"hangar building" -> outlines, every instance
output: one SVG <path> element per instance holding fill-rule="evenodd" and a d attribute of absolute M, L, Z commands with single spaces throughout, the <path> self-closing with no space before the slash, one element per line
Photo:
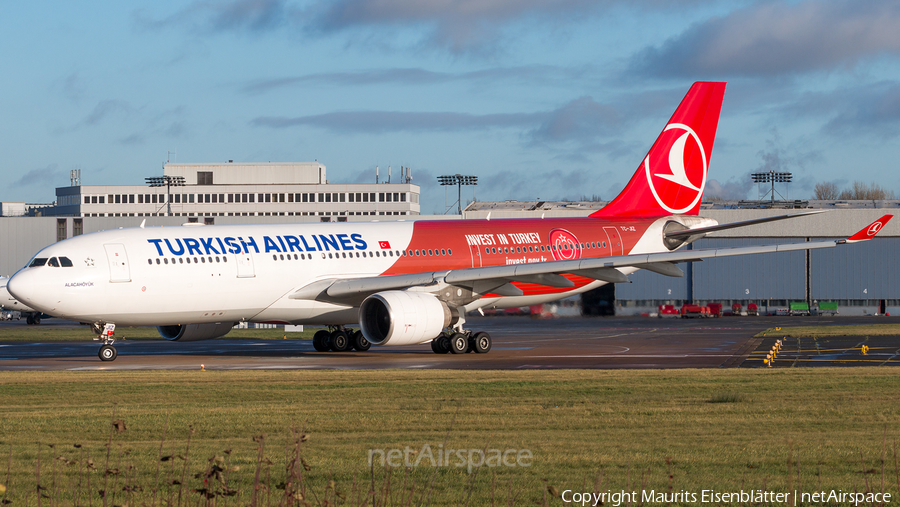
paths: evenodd
<path fill-rule="evenodd" d="M 888 223 L 876 239 L 862 243 L 809 251 L 784 252 L 710 259 L 681 266 L 686 275 L 682 278 L 674 278 L 643 270 L 629 276 L 631 283 L 615 284 L 615 313 L 624 315 L 655 312 L 660 304 L 671 304 L 719 302 L 725 305 L 755 303 L 761 307 L 787 307 L 789 302 L 838 302 L 841 314 L 900 313 L 900 223 L 900 215 Z M 811 201 L 799 203 L 797 207 L 829 210 L 823 214 L 717 232 L 686 247 L 696 249 L 764 245 L 846 238 L 885 214 L 900 214 L 900 200 L 880 201 Z M 603 207 L 607 202 L 529 203 L 509 201 L 500 203 L 471 203 L 464 212 L 466 218 L 511 218 L 565 216 L 585 216 Z M 744 208 L 737 201 L 702 204 L 701 215 L 726 223 L 791 213 L 791 209 Z"/>

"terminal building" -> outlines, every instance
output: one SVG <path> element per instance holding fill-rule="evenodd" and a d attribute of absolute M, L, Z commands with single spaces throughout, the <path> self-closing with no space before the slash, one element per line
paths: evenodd
<path fill-rule="evenodd" d="M 163 216 L 188 217 L 190 221 L 215 223 L 215 217 L 260 217 L 283 216 L 319 217 L 319 221 L 345 221 L 351 216 L 382 217 L 420 215 L 419 187 L 412 184 L 409 168 L 402 168 L 399 181 L 370 184 L 329 184 L 323 163 L 298 163 L 165 164 L 163 177 L 147 178 L 159 186 L 137 185 L 82 185 L 79 177 L 73 178 L 71 186 L 56 188 L 56 203 L 42 207 L 29 206 L 29 212 L 35 215 L 61 217 L 154 217 Z"/>

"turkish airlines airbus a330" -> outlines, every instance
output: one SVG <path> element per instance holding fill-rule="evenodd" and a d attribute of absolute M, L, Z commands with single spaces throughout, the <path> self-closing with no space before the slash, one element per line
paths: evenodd
<path fill-rule="evenodd" d="M 711 232 L 819 212 L 817 210 L 724 225 L 698 215 L 726 83 L 697 82 L 691 88 L 621 194 L 590 217 L 569 218 L 211 226 L 189 224 L 179 227 L 140 227 L 105 231 L 73 237 L 44 248 L 8 282 L 8 291 L 20 302 L 52 316 L 91 323 L 104 342 L 98 355 L 105 361 L 116 358 L 112 335 L 116 326 L 156 326 L 165 339 L 185 341 L 223 337 L 238 321 L 328 325 L 313 340 L 317 351 L 367 350 L 371 344 L 390 346 L 430 343 L 435 353 L 489 352 L 492 343 L 488 333 L 464 330 L 465 312 L 484 307 L 511 308 L 552 301 L 610 283 L 625 282 L 628 274 L 644 268 L 666 276 L 684 276 L 677 264 L 714 257 L 832 247 L 871 238 L 892 215 L 885 216 L 846 240 L 702 250 L 677 250 Z M 359 322 L 359 331 L 344 325 Z"/>

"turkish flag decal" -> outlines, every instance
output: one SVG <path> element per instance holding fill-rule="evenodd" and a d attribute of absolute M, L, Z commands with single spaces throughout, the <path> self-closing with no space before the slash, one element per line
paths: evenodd
<path fill-rule="evenodd" d="M 391 247 L 389 241 L 379 241 L 379 245 L 381 249 L 390 249 Z"/>

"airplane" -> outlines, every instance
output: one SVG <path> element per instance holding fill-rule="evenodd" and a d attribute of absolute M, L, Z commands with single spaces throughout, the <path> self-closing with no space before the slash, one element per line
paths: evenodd
<path fill-rule="evenodd" d="M 717 257 L 833 247 L 872 238 L 893 215 L 887 215 L 847 239 L 745 247 L 687 250 L 678 249 L 712 232 L 815 214 L 815 210 L 726 224 L 698 215 L 725 89 L 725 82 L 694 83 L 622 192 L 606 206 L 586 217 L 469 220 L 230 225 L 185 224 L 181 226 L 122 228 L 77 236 L 45 247 L 8 281 L 8 290 L 17 299 L 39 311 L 61 318 L 90 323 L 102 342 L 98 357 L 105 362 L 116 359 L 115 326 L 156 326 L 162 337 L 177 342 L 223 337 L 239 322 L 327 325 L 314 336 L 313 346 L 318 351 L 368 350 L 371 345 L 396 346 L 430 343 L 434 353 L 490 352 L 493 342 L 489 334 L 464 329 L 466 312 L 486 308 L 514 308 L 552 301 L 611 283 L 627 282 L 629 274 L 643 268 L 666 276 L 684 276 L 677 264 Z M 358 322 L 358 330 L 346 326 Z"/>
<path fill-rule="evenodd" d="M 18 314 L 26 317 L 27 324 L 32 325 L 36 325 L 40 324 L 43 315 L 12 297 L 7 289 L 7 284 L 10 277 L 0 276 L 0 309 L 10 312 L 20 312 Z"/>

